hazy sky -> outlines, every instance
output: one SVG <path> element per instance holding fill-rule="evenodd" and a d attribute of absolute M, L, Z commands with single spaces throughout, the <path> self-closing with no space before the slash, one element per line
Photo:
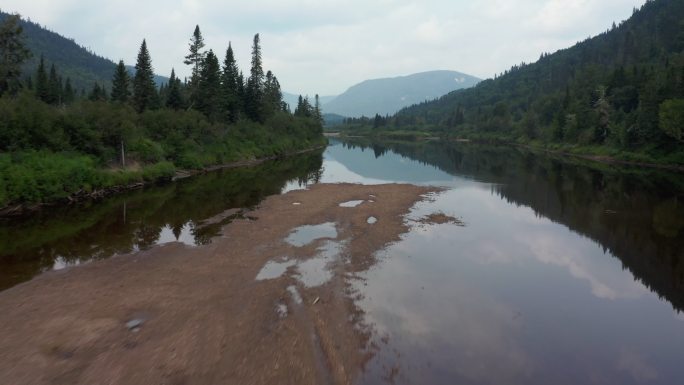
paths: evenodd
<path fill-rule="evenodd" d="M 298 0 L 129 0 L 107 1 L 77 0 L 1 0 L 2 11 L 17 12 L 113 60 L 123 59 L 133 65 L 141 40 L 146 37 L 156 73 L 168 76 L 173 66 L 180 75 L 187 75 L 190 69 L 182 63 L 194 25 L 199 24 L 208 46 L 223 59 L 228 42 L 232 41 L 240 67 L 248 73 L 251 39 L 256 32 L 261 33 L 265 69 L 273 70 L 285 91 L 321 95 L 338 94 L 357 82 L 372 78 L 395 76 L 436 69 L 456 70 L 483 78 L 491 77 L 517 63 L 535 61 L 541 52 L 552 52 L 606 30 L 613 21 L 619 22 L 630 16 L 633 8 L 641 6 L 645 0 Z"/>

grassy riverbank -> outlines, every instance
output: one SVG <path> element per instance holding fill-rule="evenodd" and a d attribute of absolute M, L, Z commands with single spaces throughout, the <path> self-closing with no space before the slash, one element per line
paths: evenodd
<path fill-rule="evenodd" d="M 4 152 L 0 152 L 0 208 L 50 203 L 99 190 L 172 179 L 177 170 L 194 170 L 237 162 L 280 156 L 323 145 L 325 141 L 320 124 L 315 119 L 293 116 L 284 112 L 276 112 L 262 122 L 243 120 L 230 124 L 213 122 L 197 111 L 154 110 L 137 113 L 130 106 L 101 102 L 82 101 L 66 108 L 54 108 L 25 95 L 24 97 L 0 99 L 0 135 Z M 121 152 L 122 144 L 124 149 L 123 160 Z"/>

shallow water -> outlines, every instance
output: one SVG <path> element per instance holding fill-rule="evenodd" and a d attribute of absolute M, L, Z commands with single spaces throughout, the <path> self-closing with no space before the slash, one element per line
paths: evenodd
<path fill-rule="evenodd" d="M 336 224 L 333 222 L 329 222 L 316 225 L 306 225 L 295 228 L 288 236 L 285 240 L 288 243 L 294 246 L 299 247 L 305 246 L 316 240 L 323 239 L 333 239 L 337 238 L 337 234 Z"/>
<path fill-rule="evenodd" d="M 414 207 L 409 217 L 415 219 L 440 211 L 466 223 L 434 225 L 415 224 L 401 241 L 378 253 L 380 263 L 357 277 L 353 284 L 361 299 L 356 302 L 373 334 L 368 350 L 374 353 L 359 382 L 363 384 L 455 384 L 677 384 L 684 378 L 684 313 L 684 181 L 682 176 L 665 172 L 580 163 L 541 157 L 514 149 L 471 146 L 451 146 L 438 143 L 381 145 L 340 143 L 327 151 L 324 165 L 346 179 L 367 183 L 397 181 L 448 186 L 448 190 Z M 382 173 L 383 168 L 408 170 L 406 174 Z M 323 174 L 322 181 L 335 181 L 332 174 Z"/>
<path fill-rule="evenodd" d="M 684 176 L 667 172 L 596 164 L 537 155 L 512 148 L 427 142 L 418 144 L 333 141 L 322 157 L 316 154 L 254 168 L 200 176 L 171 185 L 151 188 L 83 206 L 48 211 L 29 218 L 0 223 L 0 287 L 7 288 L 44 271 L 147 248 L 170 240 L 198 246 L 211 241 L 222 225 L 238 217 L 220 215 L 230 209 L 255 206 L 266 196 L 301 188 L 317 182 L 388 183 L 400 182 L 444 186 L 448 189 L 413 208 L 410 218 L 417 219 L 438 211 L 463 221 L 465 226 L 454 224 L 429 225 L 408 221 L 412 229 L 398 242 L 379 252 L 377 264 L 351 281 L 360 298 L 356 303 L 373 335 L 368 348 L 373 354 L 359 383 L 502 384 L 679 384 L 684 376 L 684 261 Z M 313 284 L 327 276 L 329 263 L 338 258 L 316 259 L 298 273 L 313 271 Z M 296 232 L 295 245 L 302 246 L 321 238 L 335 239 L 334 224 L 313 235 Z M 287 288 L 297 303 L 302 301 L 296 286 Z M 215 223 L 205 223 L 207 218 L 224 218 Z"/>

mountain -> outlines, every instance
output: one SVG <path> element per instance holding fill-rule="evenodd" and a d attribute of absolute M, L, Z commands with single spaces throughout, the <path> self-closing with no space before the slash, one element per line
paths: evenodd
<path fill-rule="evenodd" d="M 291 111 L 294 111 L 298 103 L 299 94 L 295 94 L 286 92 L 282 92 L 283 96 L 283 101 L 289 105 Z M 319 96 L 319 99 L 321 106 L 337 97 L 335 96 Z M 313 105 L 314 101 L 315 95 L 309 95 L 309 100 Z M 306 97 L 307 95 L 301 95 Z"/>
<path fill-rule="evenodd" d="M 481 80 L 459 72 L 442 70 L 444 71 L 432 71 L 391 78 L 367 80 L 351 87 L 345 92 L 329 102 L 324 104 L 323 111 L 349 117 L 384 115 L 394 114 L 402 108 L 410 105 L 437 98 L 454 90 L 471 87 L 477 84 Z"/>
<path fill-rule="evenodd" d="M 86 92 L 91 90 L 95 82 L 105 85 L 107 89 L 111 89 L 111 79 L 116 65 L 113 61 L 98 55 L 88 49 L 77 44 L 73 39 L 69 39 L 47 29 L 36 23 L 22 19 L 21 23 L 27 48 L 31 51 L 32 56 L 26 63 L 24 67 L 24 74 L 32 77 L 38 66 L 41 54 L 43 55 L 49 70 L 49 66 L 54 63 L 60 76 L 71 79 L 72 85 L 76 90 L 84 89 Z M 155 81 L 159 84 L 169 81 L 166 77 L 156 76 Z M 0 11 L 0 24 L 10 15 Z M 129 67 L 129 72 L 134 73 L 134 67 Z M 138 47 L 130 47 L 137 52 Z"/>
<path fill-rule="evenodd" d="M 344 123 L 345 117 L 337 114 L 325 113 L 322 115 L 324 122 L 324 127 L 329 128 L 333 127 L 338 126 Z"/>
<path fill-rule="evenodd" d="M 492 137 L 525 142 L 534 141 L 585 146 L 605 146 L 618 152 L 637 152 L 647 156 L 643 161 L 679 154 L 667 162 L 684 163 L 684 42 L 684 0 L 649 0 L 626 21 L 611 27 L 604 33 L 552 54 L 543 54 L 535 64 L 519 64 L 496 78 L 483 81 L 474 88 L 452 92 L 437 100 L 419 104 L 400 111 L 388 124 L 397 129 L 437 130 L 452 136 Z"/>

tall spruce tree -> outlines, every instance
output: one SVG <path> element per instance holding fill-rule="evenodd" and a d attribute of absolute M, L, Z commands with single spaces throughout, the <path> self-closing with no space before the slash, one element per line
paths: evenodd
<path fill-rule="evenodd" d="M 215 121 L 219 119 L 222 111 L 221 88 L 221 72 L 218 59 L 211 49 L 209 50 L 201 67 L 201 72 L 197 92 L 197 109 L 205 114 L 210 120 Z"/>
<path fill-rule="evenodd" d="M 157 94 L 150 54 L 147 48 L 146 40 L 143 40 L 138 54 L 136 66 L 135 65 L 136 72 L 133 83 L 133 102 L 134 106 L 139 113 L 147 109 L 155 107 L 157 98 Z"/>
<path fill-rule="evenodd" d="M 262 109 L 263 97 L 264 72 L 262 66 L 262 59 L 259 34 L 255 34 L 253 41 L 250 77 L 247 82 L 246 98 L 245 103 L 245 109 L 248 116 L 251 120 L 258 121 L 263 121 L 263 113 Z"/>
<path fill-rule="evenodd" d="M 282 104 L 282 92 L 277 77 L 275 77 L 271 71 L 268 71 L 266 75 L 266 79 L 264 83 L 263 110 L 264 116 L 268 117 L 274 114 L 274 113 L 283 109 Z"/>
<path fill-rule="evenodd" d="M 166 102 L 166 106 L 174 110 L 178 110 L 182 108 L 184 103 L 183 101 L 180 78 L 179 80 L 176 76 L 173 68 L 171 74 L 169 81 Z"/>
<path fill-rule="evenodd" d="M 128 103 L 130 96 L 130 77 L 127 69 L 125 65 L 123 60 L 120 60 L 115 70 L 112 81 L 112 85 L 111 100 L 115 102 Z"/>
<path fill-rule="evenodd" d="M 30 52 L 26 47 L 22 38 L 23 29 L 19 23 L 20 19 L 19 15 L 10 15 L 0 26 L 0 97 L 6 92 L 14 95 L 20 88 L 21 69 L 23 64 L 30 56 Z"/>
<path fill-rule="evenodd" d="M 62 88 L 61 90 L 60 82 L 54 62 L 51 66 L 48 81 L 48 91 L 47 102 L 51 104 L 61 104 L 61 94 Z"/>
<path fill-rule="evenodd" d="M 189 47 L 189 53 L 185 58 L 184 64 L 192 66 L 192 73 L 189 86 L 190 96 L 191 103 L 195 103 L 195 100 L 200 79 L 202 62 L 203 63 L 206 56 L 206 52 L 202 50 L 205 46 L 205 44 L 198 24 L 196 27 L 190 40 Z"/>
<path fill-rule="evenodd" d="M 71 82 L 71 78 L 67 77 L 64 88 L 63 95 L 63 102 L 66 104 L 72 103 L 75 99 L 75 92 L 73 88 Z"/>
<path fill-rule="evenodd" d="M 49 91 L 48 78 L 47 73 L 45 67 L 44 59 L 43 55 L 41 55 L 39 63 L 36 74 L 36 78 L 35 93 L 37 98 L 42 101 L 48 103 L 49 101 Z"/>
<path fill-rule="evenodd" d="M 323 124 L 323 120 L 322 113 L 321 109 L 320 98 L 318 94 L 316 94 L 315 97 L 314 116 L 316 120 L 319 124 Z"/>
<path fill-rule="evenodd" d="M 222 87 L 222 96 L 225 121 L 232 123 L 236 122 L 239 118 L 240 112 L 240 99 L 238 82 L 240 75 L 231 44 L 229 43 L 227 50 L 223 68 L 221 85 Z"/>

